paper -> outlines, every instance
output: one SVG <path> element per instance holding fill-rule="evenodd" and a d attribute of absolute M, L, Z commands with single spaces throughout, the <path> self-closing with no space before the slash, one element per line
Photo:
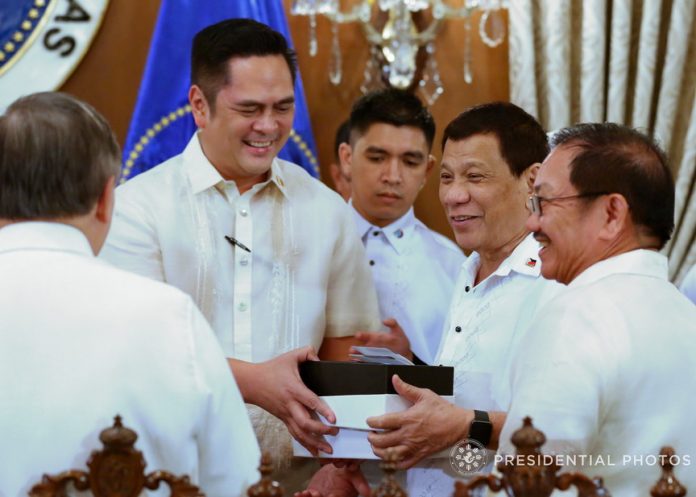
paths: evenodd
<path fill-rule="evenodd" d="M 381 347 L 374 347 L 354 346 L 352 349 L 359 353 L 350 354 L 351 360 L 355 362 L 389 365 L 414 365 L 410 360 L 399 354 L 394 352 L 389 349 Z"/>

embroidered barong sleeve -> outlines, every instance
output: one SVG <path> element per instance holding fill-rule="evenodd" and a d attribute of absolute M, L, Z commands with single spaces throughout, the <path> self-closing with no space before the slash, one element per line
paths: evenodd
<path fill-rule="evenodd" d="M 325 337 L 340 337 L 353 335 L 358 331 L 378 331 L 381 327 L 377 295 L 362 243 L 347 209 L 342 209 L 337 212 L 337 226 L 340 232 L 334 246 L 327 290 Z"/>

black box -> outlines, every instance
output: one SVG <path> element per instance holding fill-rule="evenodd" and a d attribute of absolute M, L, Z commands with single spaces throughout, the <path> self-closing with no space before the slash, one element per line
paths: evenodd
<path fill-rule="evenodd" d="M 405 382 L 420 388 L 427 388 L 440 395 L 445 396 L 453 396 L 453 367 L 437 366 L 386 365 L 351 362 L 325 361 L 305 361 L 298 366 L 302 382 L 318 396 L 351 395 L 396 394 L 391 378 L 396 374 Z"/>

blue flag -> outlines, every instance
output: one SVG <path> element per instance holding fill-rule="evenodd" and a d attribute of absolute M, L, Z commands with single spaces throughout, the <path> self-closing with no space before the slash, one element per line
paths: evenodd
<path fill-rule="evenodd" d="M 190 51 L 193 38 L 197 32 L 207 26 L 229 18 L 250 18 L 266 24 L 283 34 L 291 45 L 291 40 L 281 0 L 220 0 L 201 2 L 194 2 L 190 0 L 163 0 L 160 10 L 137 101 L 128 134 L 124 150 L 121 183 L 182 152 L 196 129 L 188 101 L 188 92 L 190 85 Z M 279 154 L 280 157 L 300 165 L 315 177 L 319 176 L 315 145 L 305 101 L 301 78 L 298 72 L 296 80 L 295 92 L 296 106 L 293 127 L 288 141 Z"/>

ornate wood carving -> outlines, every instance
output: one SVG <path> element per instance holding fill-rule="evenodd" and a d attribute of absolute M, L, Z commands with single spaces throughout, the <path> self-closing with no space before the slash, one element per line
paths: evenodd
<path fill-rule="evenodd" d="M 652 487 L 650 492 L 652 497 L 684 497 L 687 493 L 686 489 L 676 478 L 673 473 L 673 466 L 671 459 L 675 456 L 675 452 L 672 447 L 662 447 L 660 454 L 661 458 L 662 474 L 656 485 Z"/>
<path fill-rule="evenodd" d="M 556 475 L 560 468 L 554 460 L 552 464 L 545 464 L 542 456 L 541 447 L 546 441 L 545 434 L 533 427 L 531 418 L 527 417 L 523 422 L 523 426 L 513 434 L 511 440 L 516 449 L 516 457 L 510 462 L 502 461 L 496 467 L 501 473 L 503 477 L 497 477 L 493 475 L 481 475 L 471 479 L 466 483 L 456 481 L 454 497 L 472 497 L 475 488 L 486 486 L 493 492 L 503 491 L 510 497 L 549 497 L 555 489 L 566 490 L 572 486 L 576 487 L 578 491 L 578 497 L 610 497 L 609 493 L 604 487 L 601 478 L 592 479 L 580 473 L 566 473 Z"/>
<path fill-rule="evenodd" d="M 268 452 L 263 452 L 261 459 L 261 463 L 259 467 L 259 471 L 261 474 L 261 480 L 248 488 L 247 493 L 248 497 L 283 497 L 284 491 L 281 485 L 277 482 L 271 479 L 271 475 L 273 467 L 271 457 Z"/>
<path fill-rule="evenodd" d="M 165 471 L 156 471 L 146 476 L 144 472 L 146 464 L 142 453 L 133 447 L 138 436 L 132 429 L 123 426 L 121 417 L 116 415 L 113 426 L 102 431 L 99 438 L 104 446 L 102 450 L 93 451 L 87 463 L 89 471 L 69 470 L 57 475 L 44 475 L 40 483 L 36 484 L 29 492 L 30 497 L 65 497 L 67 485 L 71 482 L 77 490 L 90 490 L 94 497 L 137 497 L 145 489 L 156 490 L 162 481 L 169 485 L 172 497 L 205 497 L 195 485 L 191 484 L 188 476 L 177 477 Z"/>
<path fill-rule="evenodd" d="M 373 497 L 408 497 L 406 492 L 402 489 L 395 479 L 394 475 L 398 461 L 398 457 L 393 449 L 388 449 L 385 460 L 381 462 L 380 466 L 385 475 L 377 488 L 373 494 Z"/>

